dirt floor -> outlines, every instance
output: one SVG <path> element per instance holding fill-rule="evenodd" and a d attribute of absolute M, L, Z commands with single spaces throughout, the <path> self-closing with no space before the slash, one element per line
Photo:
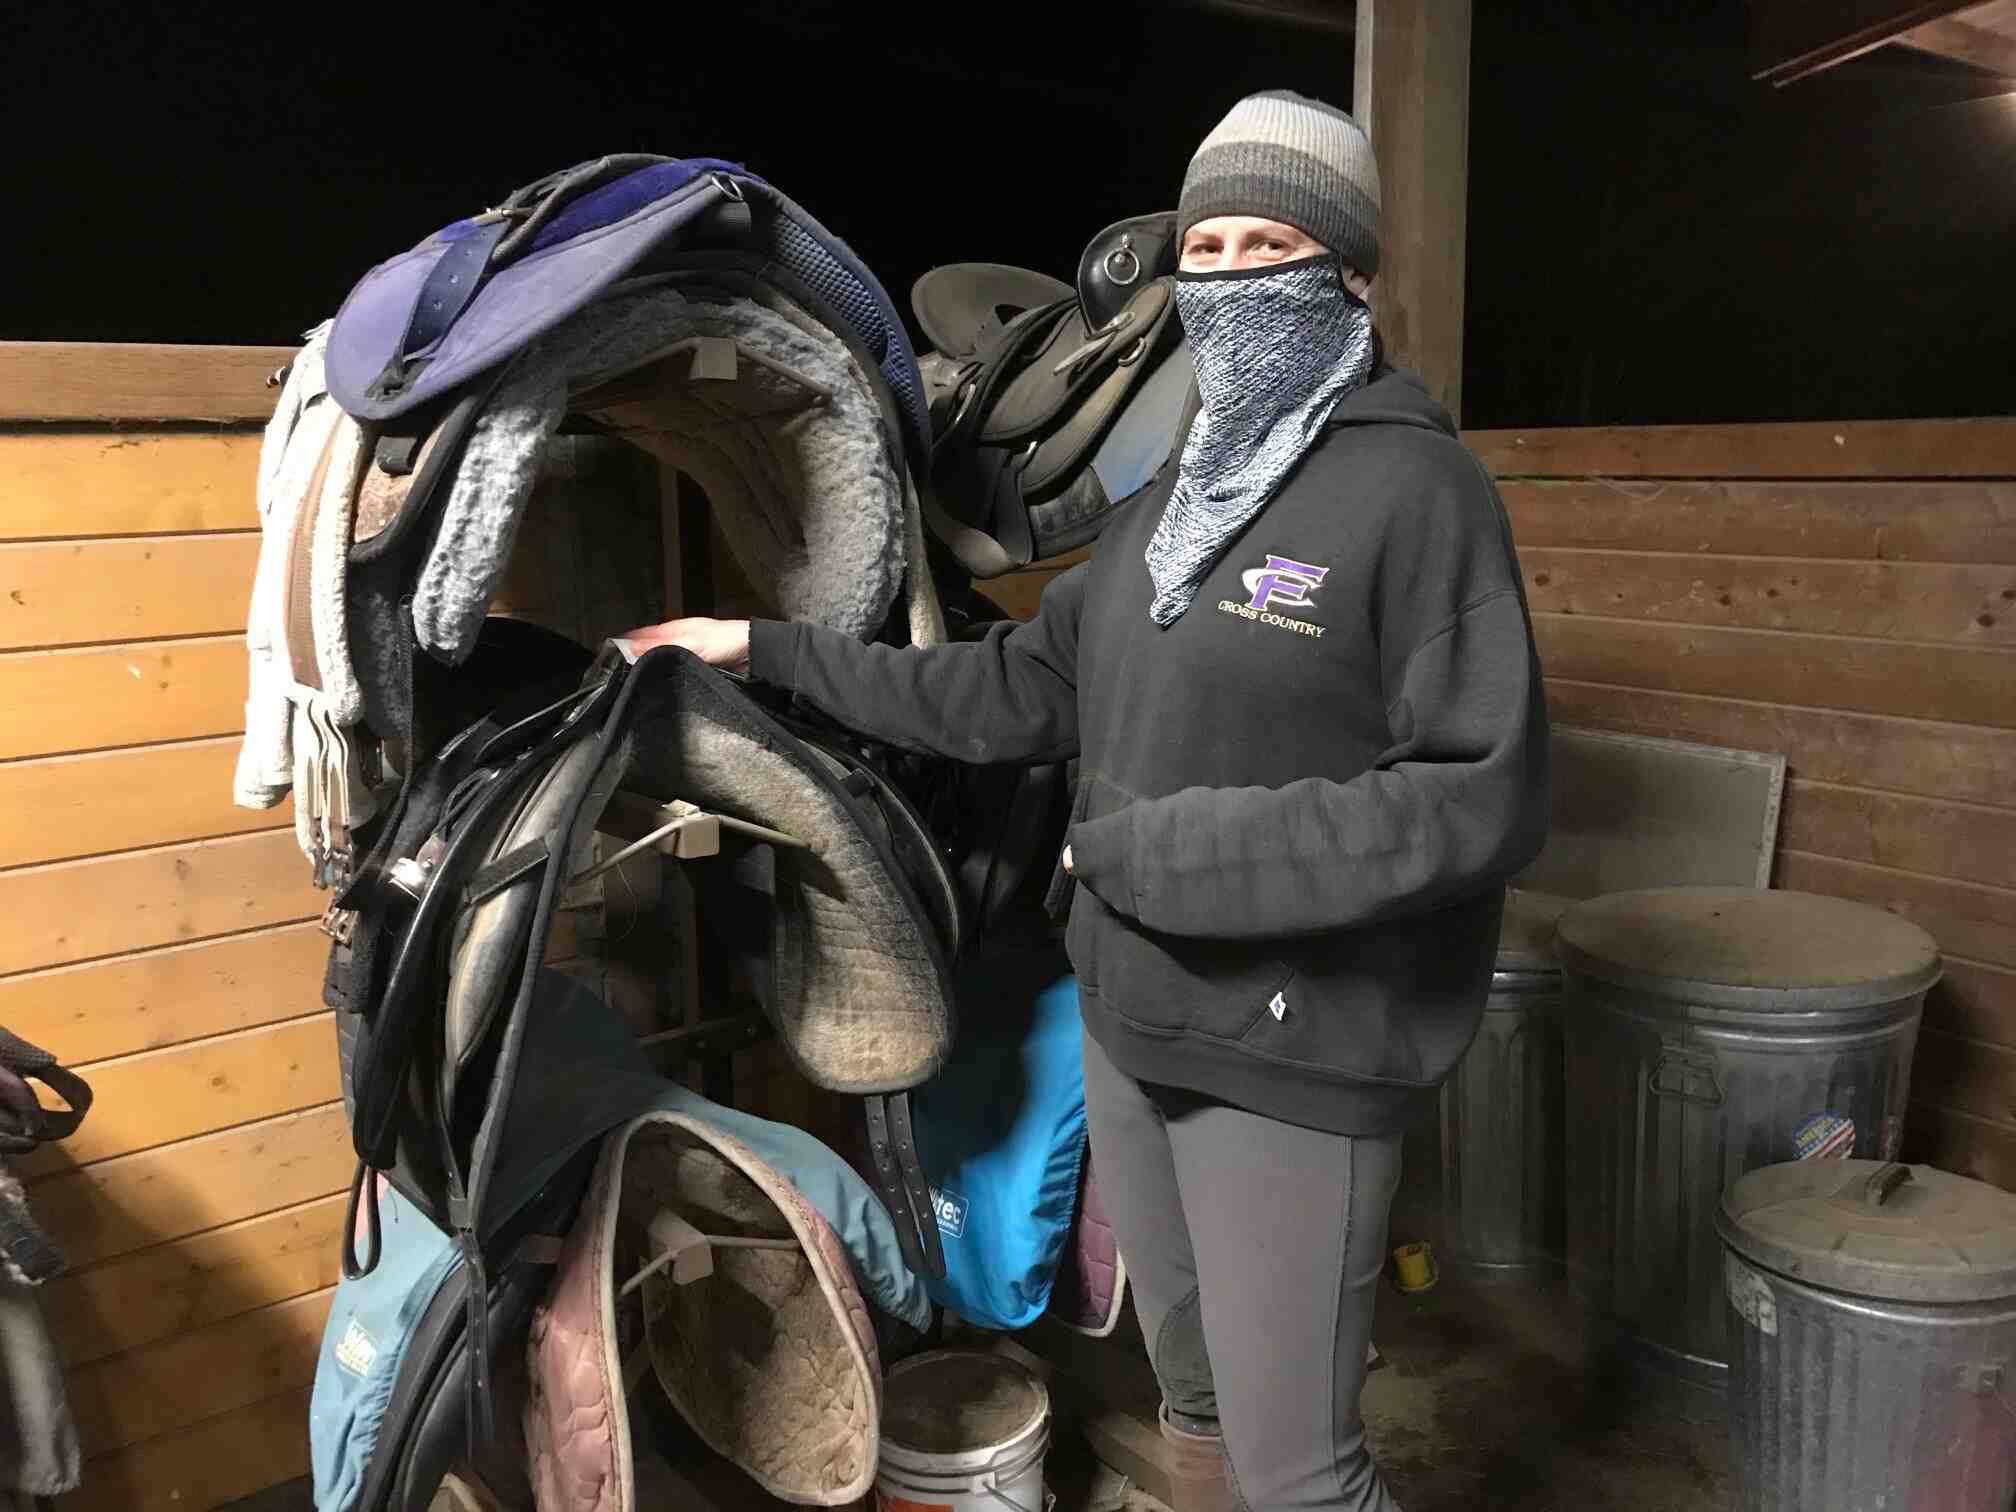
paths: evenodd
<path fill-rule="evenodd" d="M 1399 1502 L 1410 1512 L 1489 1508 L 1504 1512 L 1717 1512 L 1730 1504 L 1727 1444 L 1723 1430 L 1687 1424 L 1598 1385 L 1584 1368 L 1581 1314 L 1559 1289 L 1503 1286 L 1472 1289 L 1448 1280 L 1422 1296 L 1382 1295 L 1375 1338 L 1388 1362 L 1368 1379 L 1363 1402 L 1371 1446 Z"/>
<path fill-rule="evenodd" d="M 1603 1387 L 1585 1370 L 1581 1311 L 1558 1286 L 1473 1286 L 1447 1277 L 1428 1293 L 1410 1297 L 1383 1283 L 1375 1335 L 1384 1362 L 1368 1379 L 1363 1402 L 1372 1449 L 1405 1512 L 1719 1512 L 1731 1504 L 1727 1449 L 1720 1429 L 1689 1425 Z M 692 1512 L 766 1512 L 780 1506 L 692 1442 L 690 1434 L 647 1392 L 637 1420 L 641 1483 L 665 1468 L 642 1465 L 650 1441 L 684 1472 L 670 1501 L 640 1495 L 639 1506 L 683 1504 Z M 1058 1432 L 1047 1469 L 1056 1512 L 1167 1512 L 1135 1483 L 1092 1459 L 1074 1430 L 1072 1411 L 1060 1401 Z M 1107 1381 L 1107 1398 L 1147 1395 L 1123 1404 L 1132 1417 L 1153 1424 L 1152 1383 L 1130 1315 L 1116 1334 L 1071 1362 L 1051 1351 L 1050 1360 L 1077 1375 L 1089 1359 Z M 307 1503 L 299 1487 L 282 1488 L 244 1505 L 244 1512 L 289 1512 Z"/>
<path fill-rule="evenodd" d="M 1695 1426 L 1641 1406 L 1594 1382 L 1583 1366 L 1584 1335 L 1579 1310 L 1560 1289 L 1525 1286 L 1473 1287 L 1446 1278 L 1430 1292 L 1409 1298 L 1387 1287 L 1380 1299 L 1375 1338 L 1385 1363 L 1368 1378 L 1363 1403 L 1372 1450 L 1399 1504 L 1409 1512 L 1720 1512 L 1731 1504 L 1728 1453 L 1721 1429 Z M 1161 1504 L 1090 1460 L 1064 1424 L 1048 1478 L 1060 1512 L 1157 1512 Z M 1127 1347 L 1118 1334 L 1103 1347 Z"/>

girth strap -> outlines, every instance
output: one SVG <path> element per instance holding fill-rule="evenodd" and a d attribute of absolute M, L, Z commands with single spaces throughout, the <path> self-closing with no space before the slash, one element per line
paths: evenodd
<path fill-rule="evenodd" d="M 906 1263 L 917 1273 L 937 1280 L 945 1275 L 945 1261 L 937 1227 L 935 1205 L 916 1155 L 908 1093 L 868 1096 L 864 1100 L 871 1159 L 880 1193 L 892 1218 Z"/>

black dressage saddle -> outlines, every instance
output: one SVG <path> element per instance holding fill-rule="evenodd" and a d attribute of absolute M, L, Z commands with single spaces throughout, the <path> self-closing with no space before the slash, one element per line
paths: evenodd
<path fill-rule="evenodd" d="M 1177 255 L 1176 215 L 1166 213 L 1118 221 L 1095 237 L 1081 256 L 1075 289 L 993 264 L 958 264 L 931 270 L 913 288 L 913 307 L 937 349 L 922 360 L 935 437 L 927 518 L 963 567 L 976 578 L 989 578 L 1090 543 L 1113 511 L 1151 483 L 1168 459 L 1191 377 L 1172 295 Z"/>
<path fill-rule="evenodd" d="M 368 1171 L 383 1171 L 421 1210 L 459 1238 L 474 1299 L 483 1297 L 492 1236 L 518 1212 L 491 1189 L 544 949 L 559 901 L 586 868 L 590 842 L 621 792 L 628 806 L 685 814 L 719 815 L 719 851 L 690 870 L 702 928 L 731 961 L 795 1066 L 817 1086 L 866 1098 L 876 1176 L 914 1269 L 943 1271 L 934 1215 L 910 1137 L 906 1094 L 941 1066 L 953 1033 L 951 970 L 966 927 L 966 906 L 950 866 L 912 802 L 860 754 L 765 709 L 739 682 L 673 647 L 649 651 L 632 666 L 612 642 L 567 689 L 532 688 L 469 726 L 412 776 L 335 905 L 339 938 L 330 956 L 324 995 L 336 1011 L 344 1091 L 360 1166 L 352 1204 L 365 1203 L 365 1255 L 346 1247 L 345 1273 L 360 1274 L 374 1265 Z M 546 1132 L 545 1166 L 511 1190 L 527 1192 L 606 1130 L 578 1117 Z M 538 1074 L 542 1087 L 560 1073 L 549 1058 Z"/>

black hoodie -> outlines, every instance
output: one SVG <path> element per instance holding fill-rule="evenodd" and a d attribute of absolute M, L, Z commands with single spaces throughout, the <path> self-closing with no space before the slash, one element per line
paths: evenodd
<path fill-rule="evenodd" d="M 751 673 L 891 743 L 983 764 L 1082 758 L 1070 843 L 1076 880 L 1067 937 L 1088 1029 L 1118 1067 L 1143 1081 L 1186 1087 L 1288 1122 L 1349 1134 L 1389 1133 L 1405 1125 L 1473 1038 L 1489 986 L 1505 881 L 1539 852 L 1547 817 L 1548 736 L 1540 673 L 1507 520 L 1493 483 L 1417 378 L 1389 367 L 1341 403 L 1322 439 L 1211 569 L 1189 609 L 1165 630 L 1148 617 L 1153 588 L 1144 555 L 1177 470 L 1110 522 L 1091 560 L 1053 579 L 1030 623 L 994 627 L 982 641 L 925 649 L 870 646 L 813 626 L 760 621 L 752 627 Z"/>

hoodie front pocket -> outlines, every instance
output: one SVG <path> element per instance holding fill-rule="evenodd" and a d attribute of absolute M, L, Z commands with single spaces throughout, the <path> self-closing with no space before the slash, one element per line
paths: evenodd
<path fill-rule="evenodd" d="M 1095 907 L 1101 917 L 1096 932 L 1101 995 L 1108 1007 L 1139 1027 L 1154 1032 L 1195 1034 L 1237 1041 L 1293 977 L 1293 966 L 1281 957 L 1274 942 L 1217 941 L 1175 936 L 1148 930 L 1109 909 L 1085 888 L 1078 907 Z"/>

